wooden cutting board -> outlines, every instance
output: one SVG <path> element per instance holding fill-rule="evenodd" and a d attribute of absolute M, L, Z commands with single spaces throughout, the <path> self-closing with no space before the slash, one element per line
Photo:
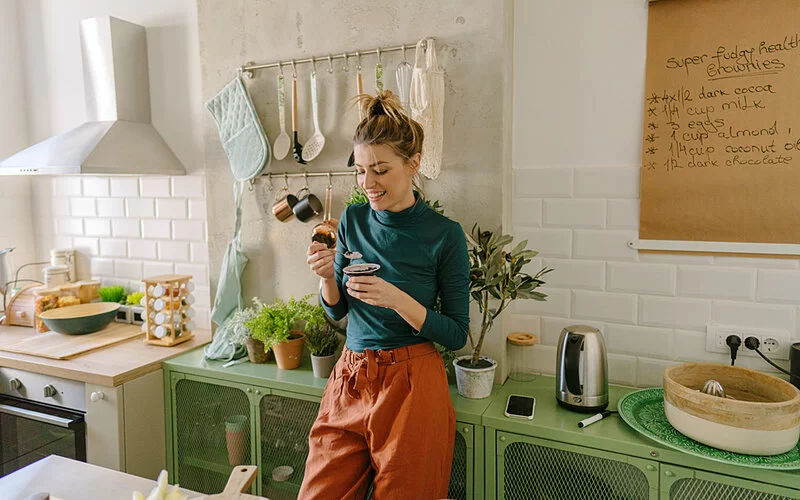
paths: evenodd
<path fill-rule="evenodd" d="M 31 337 L 23 341 L 12 344 L 1 346 L 0 350 L 54 359 L 68 359 L 121 342 L 142 335 L 141 326 L 122 323 L 113 322 L 99 332 L 83 335 L 66 335 L 55 332 L 37 333 L 31 329 Z"/>
<path fill-rule="evenodd" d="M 204 496 L 194 497 L 189 500 L 268 500 L 264 497 L 252 495 L 245 493 L 256 478 L 258 468 L 255 466 L 237 466 L 232 471 L 222 493 Z"/>

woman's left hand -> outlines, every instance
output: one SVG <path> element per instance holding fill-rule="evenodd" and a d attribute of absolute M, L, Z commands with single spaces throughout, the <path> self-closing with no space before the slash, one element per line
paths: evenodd
<path fill-rule="evenodd" d="M 349 277 L 346 283 L 348 294 L 368 304 L 392 309 L 396 309 L 400 303 L 405 293 L 395 286 L 376 276 L 362 276 L 360 277 Z"/>

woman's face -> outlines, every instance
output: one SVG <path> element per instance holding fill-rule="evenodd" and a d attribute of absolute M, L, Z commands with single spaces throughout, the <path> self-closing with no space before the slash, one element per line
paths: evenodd
<path fill-rule="evenodd" d="M 357 172 L 358 184 L 367 194 L 371 208 L 376 211 L 383 210 L 394 212 L 399 212 L 413 205 L 415 201 L 412 188 L 412 180 L 419 168 L 420 157 L 419 153 L 407 160 L 395 153 L 391 147 L 385 144 L 373 145 L 356 144 L 354 148 L 354 155 Z"/>

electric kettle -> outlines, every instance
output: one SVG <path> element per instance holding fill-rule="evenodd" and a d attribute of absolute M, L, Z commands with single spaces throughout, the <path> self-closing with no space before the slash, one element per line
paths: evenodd
<path fill-rule="evenodd" d="M 602 411 L 608 404 L 608 374 L 605 343 L 601 332 L 592 326 L 574 325 L 564 328 L 561 332 L 557 347 L 556 386 L 555 390 L 557 402 L 562 406 L 574 411 L 592 413 Z"/>

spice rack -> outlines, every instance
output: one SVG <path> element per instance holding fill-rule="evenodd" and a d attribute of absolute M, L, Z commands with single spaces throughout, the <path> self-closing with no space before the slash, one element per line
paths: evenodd
<path fill-rule="evenodd" d="M 145 334 L 145 343 L 162 346 L 173 346 L 191 339 L 195 327 L 193 319 L 194 311 L 191 306 L 194 302 L 192 276 L 186 275 L 161 275 L 144 279 L 144 295 L 142 299 L 142 304 L 145 308 L 145 318 L 141 328 Z"/>

